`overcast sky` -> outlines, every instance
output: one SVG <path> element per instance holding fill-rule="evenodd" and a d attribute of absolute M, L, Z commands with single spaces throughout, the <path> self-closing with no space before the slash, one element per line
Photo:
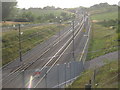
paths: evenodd
<path fill-rule="evenodd" d="M 21 8 L 37 7 L 41 7 L 42 8 L 46 6 L 53 6 L 63 8 L 72 8 L 81 6 L 88 7 L 92 6 L 92 5 L 106 2 L 110 4 L 118 4 L 119 0 L 17 0 L 18 2 L 18 7 Z"/>

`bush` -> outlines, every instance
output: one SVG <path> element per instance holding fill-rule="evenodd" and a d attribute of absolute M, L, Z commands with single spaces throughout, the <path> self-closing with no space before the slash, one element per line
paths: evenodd
<path fill-rule="evenodd" d="M 19 18 L 14 20 L 16 22 L 31 22 L 26 19 L 22 18 Z"/>

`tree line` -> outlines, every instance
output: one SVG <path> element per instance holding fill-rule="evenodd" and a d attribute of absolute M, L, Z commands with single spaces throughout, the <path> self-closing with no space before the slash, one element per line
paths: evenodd
<path fill-rule="evenodd" d="M 61 19 L 65 21 L 70 19 L 71 15 L 65 12 L 61 12 L 59 16 L 59 17 L 56 18 L 56 15 L 53 13 L 52 12 L 47 14 L 41 15 L 38 16 L 34 15 L 34 13 L 30 11 L 31 9 L 34 10 L 41 10 L 41 8 L 29 8 L 28 10 L 24 9 L 20 9 L 16 7 L 17 3 L 18 2 L 3 2 L 2 5 L 2 19 L 4 22 L 7 21 L 23 22 L 41 22 L 39 23 L 44 22 L 55 22 L 59 20 L 57 19 Z M 42 9 L 43 10 L 59 10 L 62 8 L 56 8 L 53 6 L 47 6 Z"/>

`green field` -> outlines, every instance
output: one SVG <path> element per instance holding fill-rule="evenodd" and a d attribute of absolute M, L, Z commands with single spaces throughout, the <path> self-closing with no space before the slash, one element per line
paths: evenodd
<path fill-rule="evenodd" d="M 101 20 L 99 21 L 104 20 L 118 19 L 118 6 L 116 5 L 110 5 L 106 3 L 100 3 L 102 4 L 95 5 L 89 8 L 88 10 L 91 15 L 91 19 L 94 20 Z"/>
<path fill-rule="evenodd" d="M 22 54 L 23 54 L 28 51 L 30 50 L 37 45 L 44 41 L 48 39 L 57 32 L 60 30 L 58 29 L 62 29 L 67 26 L 64 24 L 61 25 L 60 26 L 58 25 L 47 25 L 34 27 L 27 29 L 23 29 L 20 31 L 24 33 L 23 34 L 21 37 L 22 49 Z M 14 31 L 7 32 L 3 32 L 2 43 L 2 57 L 3 65 L 4 65 L 11 61 L 15 59 L 19 56 L 19 45 L 18 41 L 19 43 L 18 34 L 18 30 L 14 30 Z"/>
<path fill-rule="evenodd" d="M 108 53 L 118 50 L 118 46 L 117 48 L 118 44 L 117 40 L 118 38 L 118 34 L 117 34 L 115 29 L 111 29 L 110 27 L 104 27 L 101 25 L 94 23 L 92 25 L 91 31 L 92 29 L 92 33 L 90 34 L 92 34 L 90 43 L 89 47 L 88 52 L 87 60 L 90 60 L 94 58 Z"/>
<path fill-rule="evenodd" d="M 92 15 L 91 18 L 93 20 L 98 20 L 102 21 L 105 20 L 118 19 L 118 12 L 117 11 L 113 12 L 115 11 L 111 12 L 108 12 L 97 14 Z"/>
<path fill-rule="evenodd" d="M 120 33 L 117 33 L 118 27 L 117 21 L 118 17 L 118 14 L 116 10 L 111 12 L 112 11 L 101 12 L 102 9 L 100 9 L 100 12 L 102 13 L 97 13 L 96 15 L 96 13 L 91 15 L 92 28 L 90 29 L 92 30 L 90 43 L 89 47 L 88 52 L 87 60 L 91 60 L 92 59 L 108 53 L 118 50 L 118 34 Z"/>
<path fill-rule="evenodd" d="M 118 65 L 117 67 L 118 63 L 117 61 L 113 61 L 107 64 L 107 65 L 100 67 L 102 68 L 97 68 L 96 70 L 95 83 L 96 84 L 92 83 L 92 86 L 92 87 L 99 88 L 118 88 L 118 75 L 117 77 L 118 73 Z M 93 70 L 89 70 L 85 71 L 84 73 L 82 73 L 80 77 L 75 80 L 72 84 L 73 85 L 71 85 L 67 87 L 76 88 L 85 88 L 85 84 L 88 84 L 90 79 L 91 81 L 92 79 L 92 82 L 94 82 L 93 81 L 92 76 L 93 78 Z M 94 85 L 97 84 L 97 86 Z"/>

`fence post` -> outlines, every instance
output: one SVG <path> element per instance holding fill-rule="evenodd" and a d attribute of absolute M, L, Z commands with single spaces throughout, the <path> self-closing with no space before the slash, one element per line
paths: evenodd
<path fill-rule="evenodd" d="M 72 76 L 71 69 L 72 69 L 71 66 L 71 62 L 69 63 L 70 65 L 69 64 L 70 68 L 70 81 Z M 72 82 L 71 80 L 70 83 Z M 71 84 L 70 87 L 71 89 Z"/>
<path fill-rule="evenodd" d="M 65 65 L 65 89 L 66 87 L 66 63 L 64 63 Z"/>
<path fill-rule="evenodd" d="M 94 82 L 93 80 L 93 85 L 95 88 L 95 84 L 96 72 L 96 68 L 94 71 L 94 77 L 93 75 L 94 79 L 93 77 Z"/>
<path fill-rule="evenodd" d="M 58 89 L 59 87 L 59 64 L 57 64 L 57 68 L 58 78 Z"/>
<path fill-rule="evenodd" d="M 73 78 L 75 78 L 75 62 L 73 62 Z"/>
<path fill-rule="evenodd" d="M 47 67 L 44 69 L 46 69 L 45 74 L 45 83 L 47 89 Z"/>
<path fill-rule="evenodd" d="M 91 80 L 89 80 L 89 84 L 85 84 L 85 90 L 91 90 L 91 85 L 92 87 L 91 82 Z"/>
<path fill-rule="evenodd" d="M 22 78 L 23 76 L 22 81 L 22 87 L 25 88 L 25 78 L 24 71 L 26 70 L 22 70 L 23 74 L 22 72 Z"/>

